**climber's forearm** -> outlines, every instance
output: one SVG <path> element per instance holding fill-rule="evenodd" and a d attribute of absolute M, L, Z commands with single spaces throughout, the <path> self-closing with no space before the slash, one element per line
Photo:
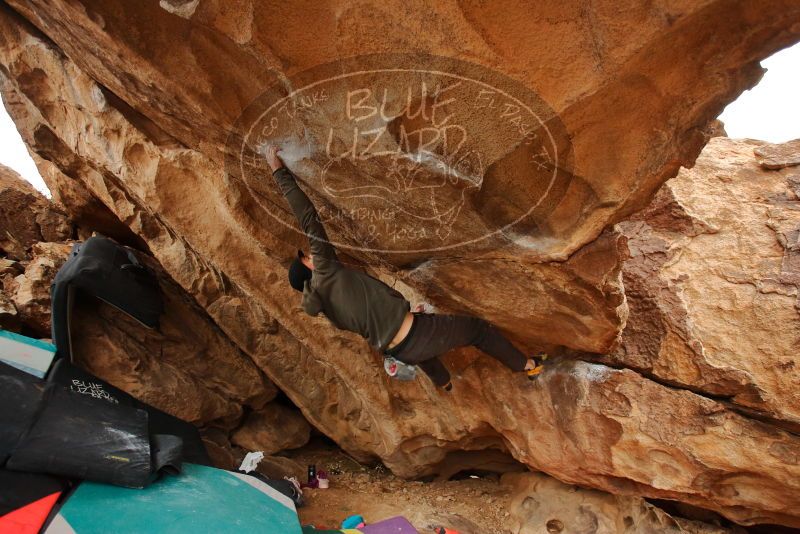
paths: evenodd
<path fill-rule="evenodd" d="M 273 176 L 297 219 L 303 231 L 309 239 L 312 254 L 319 259 L 336 259 L 335 249 L 329 243 L 327 235 L 314 205 L 302 189 L 298 186 L 295 176 L 287 167 L 283 166 L 273 172 Z"/>

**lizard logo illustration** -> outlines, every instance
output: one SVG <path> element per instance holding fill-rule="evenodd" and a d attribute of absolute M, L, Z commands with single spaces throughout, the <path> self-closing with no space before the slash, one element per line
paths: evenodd
<path fill-rule="evenodd" d="M 240 118 L 228 142 L 229 168 L 251 186 L 258 201 L 268 193 L 257 193 L 265 168 L 260 148 L 273 143 L 282 147 L 281 157 L 319 197 L 319 214 L 328 227 L 337 229 L 334 246 L 362 250 L 416 253 L 447 250 L 497 237 L 507 239 L 516 224 L 533 214 L 541 219 L 556 205 L 571 175 L 562 171 L 566 131 L 545 103 L 521 84 L 483 67 L 449 58 L 413 55 L 383 54 L 354 58 L 318 67 L 276 85 L 251 105 Z M 499 199 L 496 184 L 516 181 L 523 185 L 516 199 Z M 263 209 L 289 227 L 291 222 L 273 208 L 275 202 L 262 202 Z"/>
<path fill-rule="evenodd" d="M 361 161 L 369 161 L 384 171 L 384 179 L 375 184 L 363 183 L 358 185 L 340 182 L 337 171 L 349 168 L 349 154 L 332 157 L 323 165 L 320 174 L 323 188 L 331 197 L 349 199 L 370 197 L 384 202 L 398 215 L 408 220 L 413 220 L 422 228 L 428 228 L 442 241 L 448 238 L 455 222 L 471 191 L 480 190 L 483 179 L 484 169 L 480 152 L 476 150 L 465 151 L 466 130 L 459 126 L 450 125 L 440 131 L 429 127 L 427 131 L 404 132 L 403 142 L 397 144 L 397 150 L 375 154 L 360 154 Z M 410 147 L 408 136 L 430 137 L 426 146 Z M 452 140 L 454 133 L 458 138 L 457 143 Z"/>

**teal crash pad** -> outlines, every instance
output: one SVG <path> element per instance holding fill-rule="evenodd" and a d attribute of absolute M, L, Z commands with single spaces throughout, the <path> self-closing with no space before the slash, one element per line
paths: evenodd
<path fill-rule="evenodd" d="M 183 464 L 182 473 L 176 476 L 166 476 L 144 489 L 132 489 L 84 481 L 73 493 L 47 528 L 45 534 L 82 534 L 185 533 L 189 534 L 258 532 L 268 534 L 302 534 L 293 501 L 254 477 L 237 473 L 194 464 Z"/>
<path fill-rule="evenodd" d="M 39 378 L 44 378 L 55 356 L 56 347 L 49 343 L 11 332 L 0 330 L 0 360 L 14 367 Z"/>

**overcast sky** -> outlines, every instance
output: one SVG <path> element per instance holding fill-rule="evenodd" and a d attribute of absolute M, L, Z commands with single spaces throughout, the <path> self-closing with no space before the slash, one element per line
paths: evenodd
<path fill-rule="evenodd" d="M 800 138 L 800 44 L 779 52 L 761 63 L 768 71 L 756 87 L 743 93 L 737 100 L 729 105 L 720 116 L 730 137 L 759 139 L 777 143 Z M 0 105 L 0 163 L 12 168 L 33 184 L 38 189 L 49 196 L 49 192 L 44 184 L 15 127 L 4 107 Z"/>
<path fill-rule="evenodd" d="M 732 138 L 753 138 L 778 143 L 800 138 L 800 43 L 772 55 L 761 63 L 767 70 L 761 81 L 753 89 L 746 91 L 735 101 L 728 105 L 719 118 L 724 122 L 727 135 Z"/>
<path fill-rule="evenodd" d="M 24 178 L 33 184 L 36 188 L 44 193 L 49 197 L 49 191 L 45 185 L 16 128 L 12 120 L 8 115 L 4 106 L 0 106 L 0 163 L 15 170 Z"/>

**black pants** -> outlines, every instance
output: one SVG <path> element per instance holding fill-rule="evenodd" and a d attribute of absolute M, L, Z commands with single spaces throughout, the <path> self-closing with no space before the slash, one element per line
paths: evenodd
<path fill-rule="evenodd" d="M 437 386 L 446 385 L 450 380 L 449 373 L 438 357 L 452 349 L 465 346 L 474 346 L 496 359 L 514 371 L 522 371 L 527 363 L 527 357 L 502 335 L 496 327 L 478 317 L 416 313 L 410 332 L 400 344 L 385 352 L 405 363 L 417 365 L 423 369 Z"/>

